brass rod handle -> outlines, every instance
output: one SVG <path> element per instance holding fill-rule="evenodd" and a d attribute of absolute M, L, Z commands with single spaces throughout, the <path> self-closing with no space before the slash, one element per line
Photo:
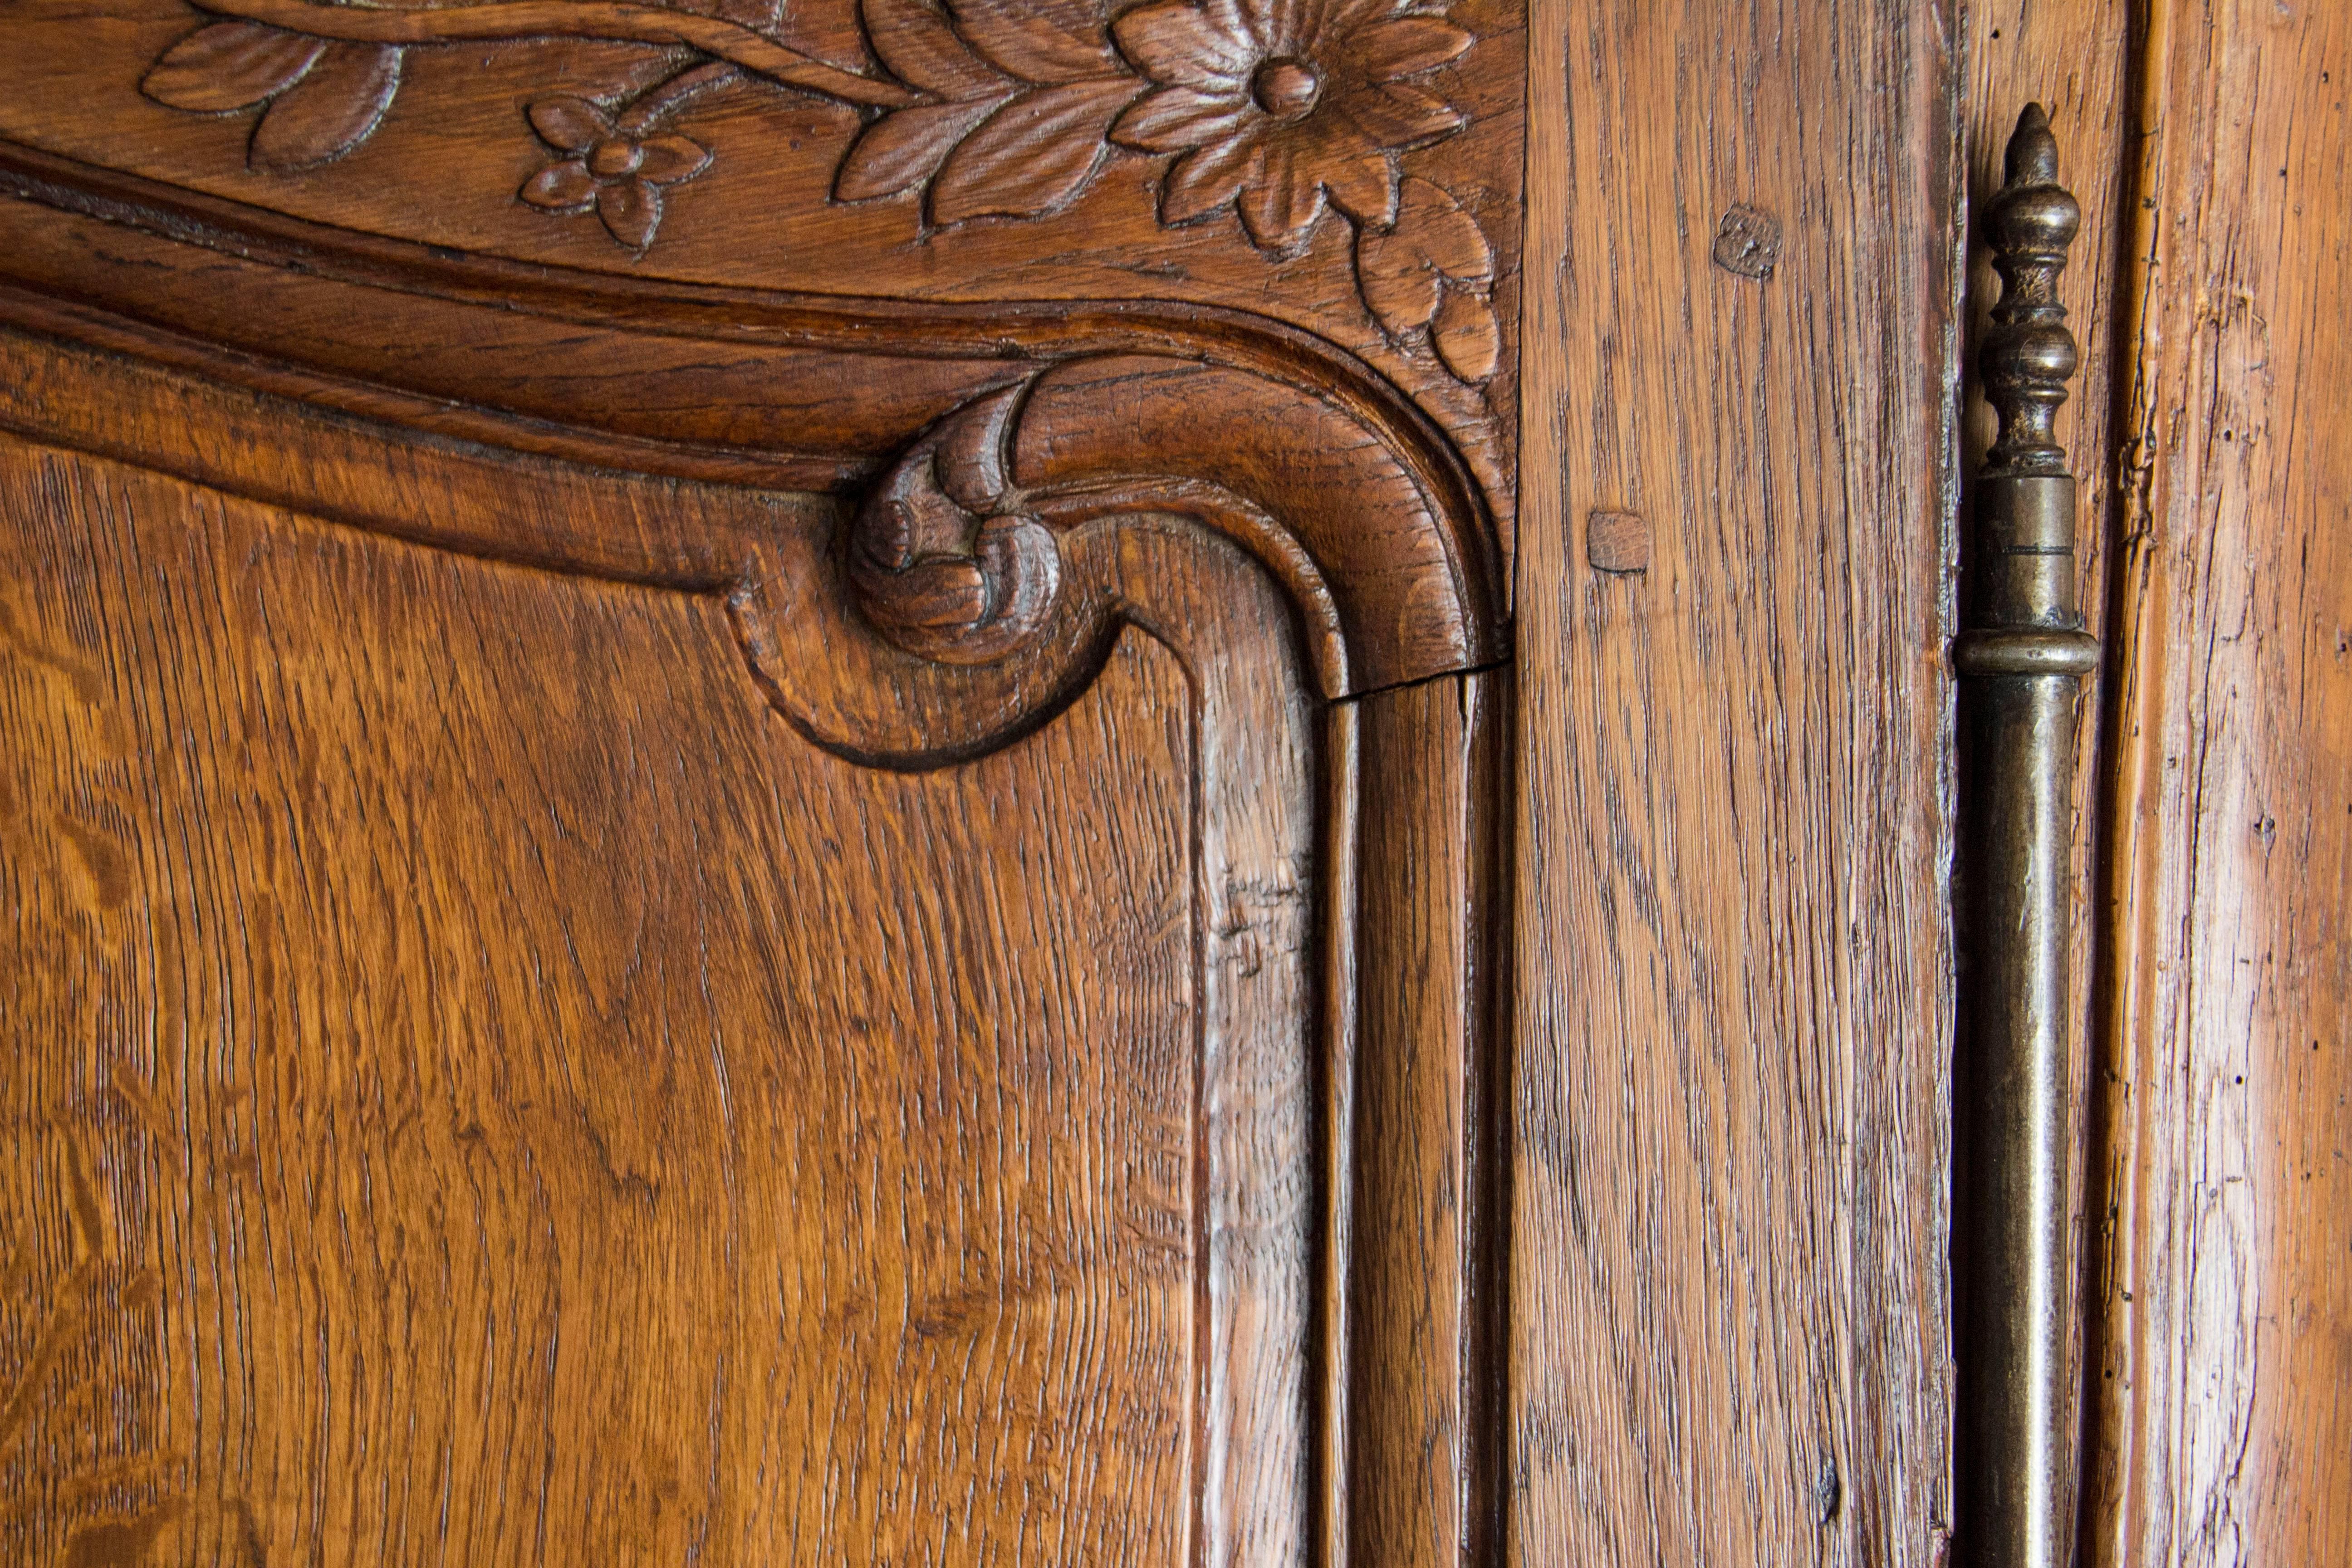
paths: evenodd
<path fill-rule="evenodd" d="M 1958 1568 L 2063 1568 L 2070 1561 L 2077 1459 L 2067 1363 L 2075 1268 L 2068 1241 L 2075 1152 L 2068 1104 L 2072 811 L 2080 679 L 2097 665 L 2098 643 L 2084 632 L 2075 595 L 2075 483 L 2052 430 L 2077 356 L 2056 288 L 2081 217 L 2076 199 L 2057 183 L 2056 146 L 2042 107 L 2028 104 L 2006 149 L 2006 182 L 1983 212 L 1983 229 L 2004 287 L 1979 357 L 1982 384 L 2000 424 L 1977 482 L 1961 632 L 1953 647 L 1959 701 L 1961 1030 L 1954 1077 L 1953 1297 L 1958 1386 L 1954 1562 Z"/>

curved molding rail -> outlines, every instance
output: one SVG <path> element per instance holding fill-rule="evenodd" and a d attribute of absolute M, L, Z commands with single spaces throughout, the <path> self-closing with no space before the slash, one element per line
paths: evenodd
<path fill-rule="evenodd" d="M 630 470 L 796 489 L 861 490 L 928 427 L 978 398 L 1021 387 L 1026 460 L 1059 493 L 1122 483 L 1162 510 L 1203 486 L 1230 496 L 1216 515 L 1309 605 L 1328 598 L 1339 622 L 1316 659 L 1327 695 L 1344 695 L 1497 661 L 1503 651 L 1499 561 L 1491 517 L 1458 452 L 1423 412 L 1361 363 L 1305 332 L 1232 311 L 1142 303 L 918 304 L 666 284 L 504 261 L 313 225 L 0 142 L 0 187 L 23 199 L 0 215 L 0 274 L 38 297 L 15 312 L 29 325 L 84 337 L 109 328 L 55 320 L 60 297 L 162 336 L 139 351 L 219 378 L 433 431 Z"/>

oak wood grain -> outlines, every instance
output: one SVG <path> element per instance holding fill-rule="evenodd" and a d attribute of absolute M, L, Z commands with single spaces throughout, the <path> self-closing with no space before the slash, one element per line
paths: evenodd
<path fill-rule="evenodd" d="M 691 1556 L 939 1562 L 973 1552 L 1176 1562 L 1192 1532 L 1198 1226 L 1189 709 L 1171 656 L 1131 643 L 1068 718 L 1014 752 L 947 773 L 878 773 L 825 758 L 780 724 L 742 674 L 718 605 L 449 558 L 328 530 L 109 464 L 10 447 L 11 971 L 30 980 L 12 1011 L 9 1217 L 14 1552 L 94 1552 L 92 1530 L 152 1528 L 221 1561 L 250 1536 L 271 1562 L 383 1552 L 414 1562 Z"/>
<path fill-rule="evenodd" d="M 0 184 L 32 199 L 0 205 L 0 269 L 22 286 L 0 300 L 0 313 L 32 327 L 159 358 L 205 375 L 431 430 L 627 470 L 785 488 L 862 489 L 933 423 L 990 393 L 1025 387 L 1058 412 L 1025 417 L 1022 478 L 1064 486 L 1156 478 L 1214 485 L 1276 521 L 1261 525 L 1268 564 L 1357 620 L 1326 691 L 1364 690 L 1498 658 L 1502 571 L 1495 518 L 1454 446 L 1423 413 L 1330 344 L 1255 317 L 1112 301 L 950 307 L 571 276 L 289 220 L 0 143 Z"/>
<path fill-rule="evenodd" d="M 1496 1136 L 1498 934 L 1476 912 L 1493 910 L 1499 867 L 1507 689 L 1496 671 L 1380 693 L 1351 705 L 1352 744 L 1366 761 L 1352 826 L 1363 848 L 1356 896 L 1362 936 L 1356 958 L 1361 975 L 1412 974 L 1414 985 L 1360 984 L 1351 1104 L 1349 1338 L 1385 1352 L 1352 1359 L 1348 1378 L 1349 1535 L 1335 1561 L 1376 1564 L 1489 1563 L 1499 1547 L 1499 1402 L 1495 1396 L 1501 1149 Z"/>
<path fill-rule="evenodd" d="M 1518 749 L 1510 1276 L 1510 1559 L 1520 1563 L 1932 1562 L 1947 1523 L 1948 1389 L 1944 1207 L 1949 1049 L 1948 576 L 1954 501 L 1959 322 L 1958 35 L 1936 7 L 1685 0 L 1650 6 L 1538 5 L 1531 20 L 1525 452 L 1517 580 Z M 1644 572 L 1596 570 L 1590 519 L 1647 523 Z"/>
<path fill-rule="evenodd" d="M 2104 1220 L 2094 1282 L 2093 1415 L 2084 1510 L 2085 1561 L 2102 1564 L 2352 1562 L 2352 1289 L 2344 1217 L 2352 1202 L 2352 1063 L 2346 1055 L 2352 863 L 2352 447 L 2340 405 L 2352 352 L 2345 331 L 2352 183 L 2341 151 L 2352 128 L 2352 20 L 2336 5 L 2147 6 L 2129 332 L 2114 640 L 2111 808 L 2100 913 L 2107 963 L 2098 1044 L 2105 1084 L 2094 1165 Z"/>
<path fill-rule="evenodd" d="M 1454 437 L 1507 541 L 1513 508 L 1517 271 L 1524 9 L 1521 0 L 1281 5 L 1266 0 L 814 0 L 707 5 L 490 0 L 358 9 L 305 0 L 125 0 L 98 7 L 29 0 L 0 18 L 0 139 L 316 224 L 562 271 L 900 302 L 1138 300 L 1280 321 L 1360 358 Z"/>
<path fill-rule="evenodd" d="M 1379 549 L 1319 563 L 1269 517 L 1197 479 L 1088 482 L 1119 449 L 1084 425 L 1084 374 L 966 407 L 904 453 L 866 503 L 593 468 L 385 426 L 186 374 L 208 351 L 118 318 L 19 300 L 11 308 L 116 351 L 0 333 L 14 429 L 103 456 L 10 440 L 6 766 L 16 967 L 45 977 L 10 1030 L 5 1386 L 16 1505 L 0 1524 L 35 1559 L 272 1561 L 375 1551 L 424 1561 L 541 1560 L 583 1540 L 622 1561 L 1308 1561 L 1460 1562 L 1493 1528 L 1488 1387 L 1495 1165 L 1489 1042 L 1498 746 L 1492 676 L 1464 674 L 1330 704 L 1368 632 L 1325 617 L 1315 595 L 1461 608 L 1445 553 L 1420 578 Z M 997 507 L 1013 481 L 1058 584 L 1031 637 L 972 661 L 964 598 L 908 592 L 894 574 L 996 571 L 985 549 L 848 563 L 889 507 Z M 1168 395 L 1164 365 L 1099 360 L 1105 392 L 1132 411 Z M 236 373 L 429 426 L 395 393 Z M 861 618 L 859 602 L 953 611 Z"/>

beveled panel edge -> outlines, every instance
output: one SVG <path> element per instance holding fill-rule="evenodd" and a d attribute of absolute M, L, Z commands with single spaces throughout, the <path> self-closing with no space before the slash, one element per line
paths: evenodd
<path fill-rule="evenodd" d="M 1313 994 L 1297 1014 L 1314 1058 L 1300 1083 L 1315 1131 L 1298 1151 L 1318 1188 L 1308 1246 L 1303 1526 L 1325 1560 L 1452 1568 L 1488 1560 L 1505 1496 L 1496 1445 L 1506 1152 L 1496 1097 L 1502 1076 L 1499 964 L 1509 669 L 1486 668 L 1320 704 L 1311 935 L 1290 957 L 1314 972 Z M 803 499 L 790 522 L 740 487 L 687 487 L 537 459 L 201 383 L 136 351 L 142 333 L 97 347 L 25 330 L 26 297 L 0 289 L 0 365 L 19 395 L 0 402 L 0 427 L 28 438 L 131 463 L 335 524 L 508 564 L 723 599 L 755 678 L 791 668 L 790 650 L 761 647 L 756 626 L 779 623 L 830 650 L 857 644 L 891 663 L 881 670 L 861 653 L 837 681 L 861 694 L 861 721 L 910 701 L 913 723 L 954 722 L 962 734 L 916 733 L 924 752 L 890 753 L 832 736 L 771 679 L 760 681 L 771 703 L 810 742 L 862 764 L 913 770 L 956 763 L 1031 733 L 1087 687 L 1119 625 L 1136 624 L 1235 690 L 1264 693 L 1266 685 L 1217 657 L 1231 596 L 1213 596 L 1173 626 L 1149 613 L 1133 624 L 1108 563 L 1128 521 L 1146 533 L 1211 535 L 1234 552 L 1225 530 L 1156 503 L 1138 517 L 1113 505 L 1071 530 L 1074 580 L 1097 585 L 1072 640 L 1021 645 L 971 668 L 897 649 L 860 621 L 830 570 L 822 533 L 839 503 Z M 1003 398 L 936 432 L 941 442 L 1011 435 Z M 624 489 L 628 529 L 583 523 L 582 486 Z M 1211 900 L 1203 905 L 1219 944 L 1254 940 Z M 1237 810 L 1252 795 L 1247 775 L 1206 779 Z M 799 604 L 763 604 L 780 575 L 805 584 Z M 288 442 L 271 410 L 306 427 L 299 452 Z M 1313 697 L 1311 627 L 1296 665 Z M 100 319 L 60 310 L 54 319 L 92 331 Z M 118 395 L 71 398 L 76 377 Z M 1409 1374 L 1400 1387 L 1375 1385 L 1382 1369 Z M 428 461 L 385 460 L 423 444 Z"/>
<path fill-rule="evenodd" d="M 0 189 L 21 202 L 1 217 L 0 273 L 39 300 L 66 301 L 172 340 L 153 355 L 221 380 L 314 400 L 389 421 L 612 468 L 785 489 L 857 489 L 931 426 L 980 396 L 1051 376 L 1117 389 L 1117 366 L 1150 361 L 1192 386 L 1163 385 L 1145 427 L 1086 431 L 1090 413 L 1066 395 L 1054 422 L 1095 447 L 1088 472 L 1059 475 L 1065 483 L 1146 479 L 1221 485 L 1298 539 L 1328 574 L 1336 567 L 1377 610 L 1349 631 L 1344 670 L 1323 669 L 1325 696 L 1349 695 L 1500 661 L 1507 647 L 1505 571 L 1492 511 L 1460 453 L 1423 411 L 1360 361 L 1305 331 L 1231 310 L 1116 301 L 971 305 L 863 300 L 645 280 L 486 258 L 311 224 L 0 141 Z M 723 344 L 743 386 L 714 394 L 701 426 L 656 432 L 617 405 L 613 385 L 641 365 L 671 373 Z M 737 439 L 720 416 L 776 418 L 759 396 L 821 386 L 826 424 L 801 421 L 790 441 Z M 1227 406 L 1240 388 L 1275 443 L 1239 466 L 1203 412 Z M 597 398 L 536 370 L 578 370 L 582 328 L 593 329 Z M 56 335 L 83 336 L 47 304 L 6 317 Z M 426 364 L 417 345 L 486 343 L 462 362 Z M 484 325 L 515 335 L 538 332 L 530 365 Z M 1391 640 L 1406 626 L 1423 629 L 1404 647 Z"/>

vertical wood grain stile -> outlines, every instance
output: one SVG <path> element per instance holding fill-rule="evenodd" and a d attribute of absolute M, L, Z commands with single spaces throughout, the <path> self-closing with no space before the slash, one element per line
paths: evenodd
<path fill-rule="evenodd" d="M 1360 858 L 1362 837 L 1362 705 L 1333 704 L 1322 718 L 1322 848 L 1329 878 L 1318 936 L 1323 962 L 1318 1023 L 1324 1047 L 1320 1084 L 1321 1173 L 1328 1194 L 1352 1194 L 1356 1179 L 1363 1007 L 1358 990 L 1361 971 L 1357 933 L 1361 931 L 1364 893 Z M 1350 1391 L 1357 1370 L 1351 1292 L 1356 1276 L 1357 1206 L 1350 1201 L 1328 1205 L 1328 1222 L 1318 1263 L 1319 1415 L 1317 1458 L 1322 1500 L 1317 1522 L 1317 1544 L 1323 1563 L 1347 1565 L 1354 1561 L 1351 1521 L 1357 1505 L 1351 1474 L 1356 1415 Z"/>
<path fill-rule="evenodd" d="M 1491 1555 L 1496 1500 L 1489 1442 L 1499 1416 L 1490 1397 L 1491 1284 L 1496 1234 L 1491 1019 L 1496 881 L 1492 826 L 1499 761 L 1492 690 L 1496 673 L 1443 678 L 1355 700 L 1367 752 L 1397 763 L 1364 778 L 1360 797 L 1364 853 L 1359 930 L 1364 974 L 1412 974 L 1415 984 L 1361 994 L 1359 1008 L 1357 1149 L 1349 1189 L 1354 1272 L 1349 1309 L 1358 1346 L 1349 1375 L 1349 1554 L 1334 1561 L 1385 1568 L 1465 1568 Z"/>
<path fill-rule="evenodd" d="M 2344 1215 L 2352 1206 L 2351 956 L 2352 831 L 2352 443 L 2339 408 L 2352 368 L 2346 258 L 2352 242 L 2352 17 L 2336 5 L 2151 1 L 2142 10 L 2131 265 L 2111 639 L 2116 647 L 2101 907 L 2103 992 L 2095 1037 L 2105 1089 L 2095 1139 L 2100 1254 L 2094 1287 L 2083 1558 L 2098 1568 L 2352 1561 L 2352 1268 L 2347 1268 Z"/>
<path fill-rule="evenodd" d="M 1949 1517 L 1945 1164 L 1949 1036 L 1948 554 L 1955 473 L 1958 33 L 1950 7 L 1701 0 L 1633 6 L 1538 2 L 1531 25 L 1525 456 L 1518 570 L 1510 1389 L 1510 1560 L 1521 1563 L 1931 1562 Z"/>

